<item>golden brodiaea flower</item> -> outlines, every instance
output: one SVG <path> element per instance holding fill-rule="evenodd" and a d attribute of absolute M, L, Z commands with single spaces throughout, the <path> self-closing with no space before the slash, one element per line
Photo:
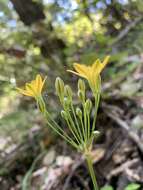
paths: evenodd
<path fill-rule="evenodd" d="M 66 70 L 68 71 L 82 77 L 87 79 L 92 89 L 94 88 L 96 91 L 99 85 L 98 82 L 99 84 L 100 78 L 100 74 L 104 68 L 107 64 L 109 60 L 110 56 L 106 56 L 104 60 L 103 61 L 102 63 L 100 60 L 101 59 L 97 59 L 91 66 L 82 65 L 77 63 L 74 63 L 74 67 L 75 71 L 70 70 Z"/>
<path fill-rule="evenodd" d="M 41 96 L 41 94 L 46 78 L 46 76 L 43 81 L 42 78 L 39 74 L 38 74 L 36 77 L 36 79 L 31 81 L 30 83 L 26 83 L 25 85 L 25 89 L 19 88 L 16 89 L 21 93 L 21 94 L 32 97 L 37 98 L 40 96 Z"/>

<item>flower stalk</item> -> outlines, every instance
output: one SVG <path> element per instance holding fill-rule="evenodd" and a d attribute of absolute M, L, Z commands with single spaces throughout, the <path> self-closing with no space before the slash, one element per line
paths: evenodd
<path fill-rule="evenodd" d="M 99 189 L 96 178 L 94 171 L 92 159 L 90 154 L 88 155 L 86 155 L 86 159 L 88 167 L 89 172 L 91 177 L 94 189 L 95 190 L 99 190 Z"/>

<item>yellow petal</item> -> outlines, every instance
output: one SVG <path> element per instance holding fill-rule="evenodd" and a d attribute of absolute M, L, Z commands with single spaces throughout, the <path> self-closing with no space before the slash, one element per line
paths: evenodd
<path fill-rule="evenodd" d="M 91 83 L 92 83 L 93 79 L 92 69 L 91 68 L 88 72 L 88 79 L 87 80 Z"/>
<path fill-rule="evenodd" d="M 24 90 L 20 88 L 16 88 L 19 92 L 20 93 L 24 95 L 33 97 L 33 94 L 30 93 L 25 90 Z"/>
<path fill-rule="evenodd" d="M 110 57 L 111 56 L 106 56 L 103 62 L 101 64 L 101 62 L 98 58 L 98 61 L 97 59 L 93 66 L 94 69 L 93 69 L 96 74 L 99 75 L 107 64 Z"/>
<path fill-rule="evenodd" d="M 66 70 L 69 72 L 82 77 L 87 79 L 87 76 L 82 74 L 80 74 L 76 72 L 71 70 Z"/>
<path fill-rule="evenodd" d="M 96 75 L 100 74 L 100 71 L 102 67 L 102 63 L 101 63 L 100 59 L 97 59 L 92 66 L 92 71 L 94 75 Z"/>
<path fill-rule="evenodd" d="M 108 57 L 107 55 L 102 63 L 103 65 L 103 68 L 106 66 L 110 58 L 109 54 Z"/>
<path fill-rule="evenodd" d="M 36 77 L 36 88 L 38 92 L 41 92 L 42 80 L 41 76 L 38 74 Z"/>
<path fill-rule="evenodd" d="M 40 93 L 42 91 L 44 84 L 47 78 L 48 77 L 45 77 L 41 84 L 40 89 Z"/>
<path fill-rule="evenodd" d="M 36 80 L 32 80 L 30 84 L 29 82 L 29 84 L 32 88 L 36 90 L 37 84 L 36 85 Z"/>
<path fill-rule="evenodd" d="M 34 96 L 36 95 L 35 89 L 33 87 L 32 83 L 33 83 L 35 82 L 33 81 L 30 83 L 26 83 L 25 87 L 26 91 Z"/>
<path fill-rule="evenodd" d="M 96 59 L 92 65 L 92 69 L 95 69 L 98 65 L 99 64 L 101 63 L 100 59 Z"/>
<path fill-rule="evenodd" d="M 89 67 L 87 66 L 76 63 L 74 63 L 74 67 L 77 72 L 84 77 L 87 78 L 87 73 L 89 69 Z"/>

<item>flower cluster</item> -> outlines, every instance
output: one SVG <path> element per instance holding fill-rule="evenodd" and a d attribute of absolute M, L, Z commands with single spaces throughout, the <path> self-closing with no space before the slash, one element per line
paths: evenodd
<path fill-rule="evenodd" d="M 47 120 L 48 126 L 52 129 L 79 151 L 83 153 L 86 157 L 95 190 L 99 189 L 98 188 L 94 174 L 93 169 L 91 166 L 91 152 L 93 140 L 97 138 L 99 134 L 99 131 L 95 130 L 95 126 L 100 97 L 101 89 L 101 80 L 100 76 L 101 72 L 104 68 L 108 62 L 110 56 L 107 56 L 102 63 L 98 58 L 91 66 L 80 65 L 82 64 L 75 63 L 74 66 L 75 71 L 67 70 L 72 73 L 82 77 L 88 80 L 91 90 L 95 99 L 94 106 L 90 99 L 86 97 L 86 89 L 84 81 L 81 79 L 78 80 L 78 90 L 77 95 L 80 101 L 80 106 L 75 106 L 73 100 L 73 93 L 71 88 L 69 85 L 65 85 L 63 80 L 57 76 L 55 83 L 56 93 L 58 95 L 60 102 L 62 106 L 61 115 L 65 121 L 68 127 L 69 131 L 67 134 L 64 129 L 55 122 L 46 108 L 44 100 L 42 96 L 42 91 L 46 78 L 42 79 L 43 78 L 39 75 L 36 76 L 36 79 L 25 85 L 25 89 L 17 88 L 18 91 L 24 95 L 34 97 L 41 112 L 43 113 Z M 92 125 L 90 120 L 91 116 L 92 108 L 95 107 L 94 119 Z"/>

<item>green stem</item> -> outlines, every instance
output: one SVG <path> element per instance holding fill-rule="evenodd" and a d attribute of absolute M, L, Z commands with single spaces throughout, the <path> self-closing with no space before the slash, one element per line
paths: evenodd
<path fill-rule="evenodd" d="M 66 141 L 74 147 L 78 149 L 78 147 L 76 143 L 69 137 L 66 135 L 66 132 L 65 134 L 62 130 L 63 134 L 60 132 L 52 125 L 48 122 L 49 123 L 47 123 L 52 130 L 60 136 Z"/>
<path fill-rule="evenodd" d="M 99 190 L 99 189 L 96 178 L 94 171 L 92 160 L 91 156 L 90 155 L 86 155 L 86 159 L 88 167 L 89 172 L 91 177 L 94 189 L 95 190 Z"/>
<path fill-rule="evenodd" d="M 79 134 L 81 140 L 83 141 L 83 137 L 81 131 L 77 118 L 75 112 L 73 105 L 71 103 L 71 107 L 75 121 L 77 126 L 77 130 Z"/>
<path fill-rule="evenodd" d="M 55 119 L 52 119 L 50 114 L 49 113 L 46 109 L 44 101 L 42 97 L 43 96 L 41 96 L 37 98 L 37 103 L 41 112 L 42 112 L 44 116 L 47 120 L 47 123 L 52 130 L 53 128 L 53 131 L 60 135 L 63 139 L 69 143 L 74 147 L 78 149 L 78 145 L 65 133 L 63 129 L 61 129 L 61 127 L 53 120 Z"/>
<path fill-rule="evenodd" d="M 68 119 L 67 117 L 66 121 L 68 125 L 69 129 L 77 142 L 79 145 L 81 144 L 79 140 L 78 139 L 78 138 L 75 133 L 74 128 L 73 130 L 72 124 L 70 124 Z"/>
<path fill-rule="evenodd" d="M 85 108 L 85 105 L 83 104 L 84 117 L 84 121 L 85 135 L 85 145 L 87 142 L 88 136 L 87 132 L 88 134 L 87 123 L 87 116 Z"/>
<path fill-rule="evenodd" d="M 77 142 L 80 144 L 81 144 L 81 139 L 79 134 L 76 128 L 75 123 L 74 123 L 69 111 L 67 110 L 65 110 L 67 114 L 68 117 L 67 118 L 68 122 L 69 120 L 69 124 L 68 124 L 72 129 L 76 137 Z"/>
<path fill-rule="evenodd" d="M 88 129 L 88 139 L 87 137 L 88 141 L 90 137 L 90 113 L 88 113 L 87 116 Z"/>
<path fill-rule="evenodd" d="M 78 147 L 74 141 L 67 135 L 55 121 L 51 118 L 49 113 L 48 113 L 46 110 L 44 114 L 46 114 L 44 115 L 48 117 L 48 119 L 47 123 L 51 129 L 54 129 L 52 130 L 61 136 L 61 137 L 76 148 L 78 148 Z M 52 123 L 53 121 L 53 123 L 52 125 L 49 121 L 50 119 Z"/>
<path fill-rule="evenodd" d="M 92 127 L 92 133 L 93 133 L 95 129 L 95 125 L 97 116 L 98 109 L 100 100 L 100 93 L 97 93 L 95 96 L 95 114 Z"/>
<path fill-rule="evenodd" d="M 81 126 L 82 126 L 82 130 L 84 141 L 85 143 L 86 137 L 85 130 L 82 118 L 80 118 Z"/>

